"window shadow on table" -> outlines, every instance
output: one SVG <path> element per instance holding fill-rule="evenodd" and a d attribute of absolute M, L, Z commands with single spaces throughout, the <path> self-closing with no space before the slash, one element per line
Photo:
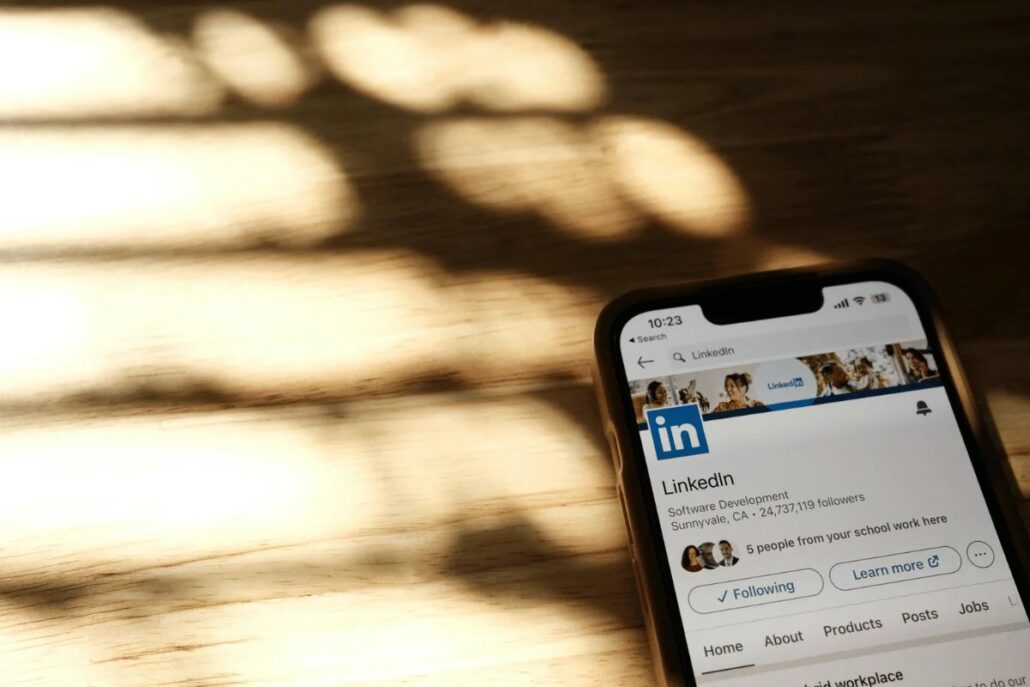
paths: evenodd
<path fill-rule="evenodd" d="M 629 288 L 837 258 L 884 256 L 904 259 L 926 273 L 955 314 L 954 327 L 962 338 L 1028 336 L 1030 294 L 1011 250 L 1020 243 L 1027 206 L 1026 87 L 1016 71 L 997 68 L 998 56 L 1025 54 L 989 22 L 970 15 L 966 29 L 945 9 L 929 9 L 916 29 L 905 15 L 882 17 L 895 37 L 914 30 L 915 40 L 886 41 L 864 16 L 825 17 L 825 30 L 814 29 L 806 12 L 731 7 L 724 16 L 692 5 L 620 6 L 612 17 L 536 2 L 514 3 L 504 11 L 475 2 L 452 2 L 452 25 L 513 19 L 539 30 L 524 41 L 550 35 L 561 54 L 595 65 L 604 95 L 576 87 L 560 98 L 546 92 L 453 86 L 461 96 L 436 110 L 433 92 L 420 101 L 346 68 L 342 79 L 318 65 L 312 82 L 272 103 L 214 68 L 209 75 L 222 101 L 181 102 L 184 112 L 93 112 L 70 118 L 50 112 L 3 122 L 4 133 L 29 135 L 65 128 L 115 142 L 123 131 L 127 150 L 143 131 L 167 135 L 161 152 L 185 142 L 204 149 L 194 132 L 215 126 L 239 153 L 241 143 L 230 135 L 268 121 L 309 156 L 257 158 L 287 170 L 299 158 L 319 174 L 260 177 L 253 188 L 263 193 L 304 180 L 333 187 L 293 211 L 249 212 L 250 196 L 219 205 L 197 188 L 189 200 L 207 200 L 248 228 L 238 239 L 203 236 L 161 243 L 136 226 L 163 220 L 160 208 L 124 218 L 124 235 L 93 242 L 39 240 L 31 211 L 23 219 L 25 245 L 9 242 L 0 257 L 10 265 L 138 265 L 140 270 L 166 263 L 220 266 L 225 259 L 287 257 L 302 263 L 329 255 L 361 261 L 384 251 L 427 261 L 449 276 L 531 277 L 602 300 Z M 203 575 L 165 570 L 107 576 L 90 572 L 54 575 L 41 568 L 15 570 L 0 583 L 0 597 L 42 618 L 80 618 L 98 598 L 119 618 L 137 617 L 174 650 L 184 645 L 158 616 L 208 603 L 207 593 L 247 578 L 266 586 L 234 601 L 287 596 L 293 583 L 313 594 L 346 591 L 371 579 L 402 585 L 419 565 L 436 565 L 442 578 L 458 581 L 473 598 L 510 606 L 541 603 L 572 607 L 620 628 L 641 625 L 627 553 L 620 547 L 584 554 L 544 531 L 516 501 L 499 517 L 455 523 L 450 541 L 413 562 L 391 550 L 369 549 L 355 557 L 248 564 L 247 551 L 233 552 L 217 570 Z M 108 385 L 34 403 L 8 398 L 0 403 L 4 416 L 58 415 L 104 417 L 126 413 L 205 413 L 228 408 L 302 407 L 339 422 L 363 396 L 424 398 L 519 383 L 571 431 L 585 436 L 596 469 L 611 470 L 584 361 L 554 366 L 533 379 L 466 379 L 458 367 L 393 368 L 364 386 L 327 375 L 322 392 L 244 391 L 188 367 L 169 377 L 111 377 Z M 733 189 L 744 220 L 710 226 L 675 194 L 648 194 L 664 180 L 606 156 L 619 144 L 658 137 L 680 152 L 683 178 L 696 171 L 700 188 Z M 115 2 L 114 11 L 138 36 L 149 32 L 196 48 L 198 20 L 207 10 L 198 4 Z M 316 63 L 310 19 L 331 5 L 319 2 L 244 5 L 249 37 L 262 26 L 285 26 L 286 46 Z M 1011 361 L 1002 354 L 985 362 L 988 389 L 1012 384 Z M 378 30 L 385 15 L 406 4 L 392 1 L 348 17 Z M 490 145 L 501 172 L 462 167 Z M 508 165 L 524 144 L 548 159 L 542 166 Z M 219 667 L 190 665 L 188 650 L 175 670 L 181 675 L 217 674 Z M 635 20 L 655 32 L 653 45 L 624 29 Z M 172 183 L 181 160 L 173 156 L 161 170 Z M 50 200 L 62 190 L 42 186 L 33 198 Z M 224 15 L 205 26 L 231 28 Z M 695 200 L 718 217 L 705 194 Z M 629 117 L 637 128 L 618 129 Z M 652 146 L 630 149 L 651 156 Z"/>

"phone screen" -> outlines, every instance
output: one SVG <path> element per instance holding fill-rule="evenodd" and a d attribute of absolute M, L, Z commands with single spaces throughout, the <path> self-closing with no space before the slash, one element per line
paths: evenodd
<path fill-rule="evenodd" d="M 632 317 L 619 333 L 619 348 L 637 426 L 667 566 L 697 684 L 827 687 L 893 684 L 989 687 L 1030 683 L 1030 625 L 942 378 L 946 373 L 910 297 L 897 286 L 879 281 L 824 287 L 822 308 L 807 314 L 726 325 L 711 324 L 697 305 L 650 311 Z"/>

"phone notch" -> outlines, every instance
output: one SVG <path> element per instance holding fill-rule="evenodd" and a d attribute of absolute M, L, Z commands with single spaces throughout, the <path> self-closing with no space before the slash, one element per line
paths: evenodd
<path fill-rule="evenodd" d="M 823 290 L 817 276 L 792 275 L 779 281 L 773 280 L 763 284 L 752 284 L 702 289 L 698 294 L 698 302 L 706 319 L 715 325 L 724 325 L 812 313 L 821 309 L 824 303 Z"/>

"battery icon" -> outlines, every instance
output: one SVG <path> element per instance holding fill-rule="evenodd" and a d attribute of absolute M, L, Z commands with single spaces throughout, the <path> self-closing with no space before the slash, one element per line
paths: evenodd
<path fill-rule="evenodd" d="M 886 293 L 876 293 L 871 296 L 871 300 L 875 303 L 884 303 L 889 301 L 889 295 Z"/>

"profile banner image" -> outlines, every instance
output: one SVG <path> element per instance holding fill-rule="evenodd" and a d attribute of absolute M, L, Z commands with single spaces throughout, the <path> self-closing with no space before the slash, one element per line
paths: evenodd
<path fill-rule="evenodd" d="M 699 405 L 694 403 L 646 410 L 646 418 L 653 444 L 659 460 L 683 457 L 710 453 L 703 426 L 702 414 Z"/>
<path fill-rule="evenodd" d="M 850 400 L 940 386 L 941 381 L 935 358 L 925 339 L 880 345 L 855 347 L 789 358 L 739 364 L 735 366 L 682 372 L 667 376 L 636 379 L 629 382 L 630 396 L 639 430 L 649 429 L 659 458 L 679 457 L 704 452 L 692 447 L 688 425 L 699 431 L 700 425 L 689 416 L 661 416 L 665 423 L 658 425 L 650 420 L 652 413 L 680 407 L 697 407 L 705 422 L 763 412 L 786 410 L 825 403 Z M 687 434 L 673 433 L 669 428 L 674 426 Z"/>

